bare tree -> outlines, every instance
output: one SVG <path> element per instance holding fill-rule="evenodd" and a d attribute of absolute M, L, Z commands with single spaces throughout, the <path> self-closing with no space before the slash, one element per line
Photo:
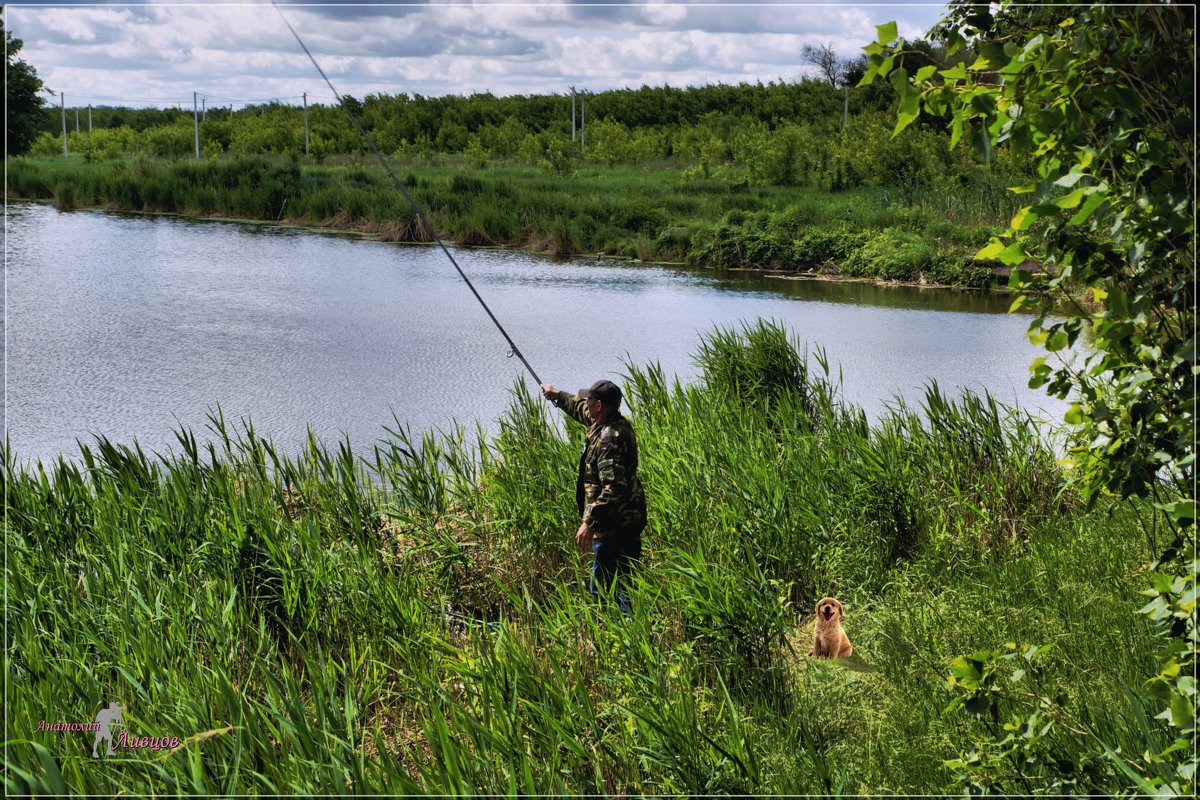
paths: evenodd
<path fill-rule="evenodd" d="M 844 74 L 847 63 L 838 57 L 831 43 L 816 45 L 803 45 L 802 54 L 804 61 L 817 67 L 821 77 L 828 81 L 836 89 L 844 83 Z"/>

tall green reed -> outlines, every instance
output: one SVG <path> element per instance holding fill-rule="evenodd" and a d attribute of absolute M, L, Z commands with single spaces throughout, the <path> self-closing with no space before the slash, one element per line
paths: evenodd
<path fill-rule="evenodd" d="M 709 793 L 937 791 L 953 783 L 944 765 L 982 723 L 941 716 L 947 660 L 1000 638 L 1052 640 L 1061 657 L 1048 665 L 1069 709 L 1130 751 L 1157 735 L 1122 713 L 1123 683 L 1145 673 L 1150 634 L 1138 619 L 1122 617 L 1139 555 L 1128 540 L 1126 516 L 1080 515 L 1037 424 L 986 396 L 950 399 L 935 384 L 916 408 L 897 403 L 875 423 L 844 401 L 820 350 L 811 364 L 780 326 L 764 323 L 707 337 L 698 382 L 686 385 L 657 366 L 626 365 L 625 385 L 650 506 L 645 553 L 628 616 L 592 602 L 584 590 L 587 561 L 573 552 L 576 431 L 564 435 L 541 400 L 519 382 L 495 436 L 470 441 L 462 428 L 416 437 L 396 422 L 366 458 L 310 436 L 289 452 L 215 410 L 204 437 L 179 430 L 176 451 L 157 454 L 102 439 L 50 464 L 25 465 L 4 445 L 10 686 L 6 787 L 9 791 L 278 793 L 423 792 Z M 119 762 L 90 759 L 90 740 L 32 730 L 41 718 L 87 722 L 112 699 L 123 703 L 131 733 L 180 736 L 178 752 L 122 752 Z M 807 609 L 824 593 L 843 598 L 855 647 L 880 672 L 861 674 L 804 659 Z"/>

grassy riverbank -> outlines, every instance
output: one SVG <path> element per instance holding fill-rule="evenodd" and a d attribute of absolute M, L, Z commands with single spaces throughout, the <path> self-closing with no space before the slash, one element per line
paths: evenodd
<path fill-rule="evenodd" d="M 652 168 L 584 166 L 568 177 L 526 167 L 496 166 L 477 168 L 399 164 L 398 173 L 443 238 L 465 245 L 502 245 L 569 255 L 598 253 L 646 260 L 688 262 L 701 267 L 753 267 L 930 284 L 987 287 L 1007 279 L 998 265 L 972 261 L 972 254 L 1008 221 L 1011 203 L 1001 188 L 983 184 L 962 186 L 960 190 L 862 188 L 835 193 L 785 187 L 736 184 L 701 178 L 683 179 L 684 170 L 667 164 Z M 7 168 L 10 198 L 51 199 L 61 210 L 99 205 L 113 209 L 263 219 L 367 232 L 392 241 L 431 241 L 382 170 L 374 166 L 314 166 L 257 157 L 229 160 L 167 162 L 141 159 L 97 162 L 44 158 L 11 159 Z"/>
<path fill-rule="evenodd" d="M 626 383 L 651 510 L 646 559 L 631 618 L 595 611 L 582 592 L 586 562 L 573 551 L 576 432 L 563 439 L 540 401 L 519 388 L 495 438 L 473 446 L 461 431 L 444 438 L 391 436 L 368 454 L 314 442 L 290 458 L 249 429 L 214 418 L 212 448 L 181 431 L 178 455 L 160 459 L 102 442 L 84 448 L 81 460 L 27 469 L 6 453 L 8 630 L 12 642 L 7 705 L 6 789 L 81 793 L 520 792 L 598 793 L 956 792 L 962 789 L 944 763 L 994 735 L 1023 700 L 1019 692 L 997 696 L 998 720 L 946 710 L 954 696 L 945 679 L 953 657 L 1006 643 L 1049 645 L 1021 684 L 1059 697 L 1073 729 L 1091 730 L 1130 760 L 1157 743 L 1161 728 L 1126 690 L 1154 672 L 1155 638 L 1136 608 L 1143 564 L 1155 553 L 1128 507 L 1085 512 L 1062 484 L 1060 469 L 1032 423 L 984 398 L 949 399 L 931 388 L 921 408 L 897 408 L 872 426 L 859 409 L 843 405 L 820 360 L 802 358 L 780 330 L 761 325 L 744 333 L 716 332 L 699 345 L 703 381 L 684 388 L 653 367 L 631 367 Z M 91 759 L 92 734 L 36 732 L 39 720 L 86 722 L 111 700 L 122 703 L 129 735 L 180 737 L 179 751 L 124 751 L 107 761 Z M 807 660 L 806 620 L 817 597 L 839 595 L 856 650 L 875 672 Z M 1056 771 L 1096 751 L 1096 742 L 1061 726 L 1039 743 Z M 1122 786 L 1109 762 L 1096 760 L 1067 791 L 1106 793 Z"/>

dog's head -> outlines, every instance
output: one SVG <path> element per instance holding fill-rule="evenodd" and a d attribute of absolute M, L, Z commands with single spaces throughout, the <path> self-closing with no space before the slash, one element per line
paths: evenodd
<path fill-rule="evenodd" d="M 816 608 L 818 622 L 829 623 L 840 620 L 843 614 L 843 609 L 842 605 L 836 598 L 828 597 L 824 597 L 817 603 Z"/>

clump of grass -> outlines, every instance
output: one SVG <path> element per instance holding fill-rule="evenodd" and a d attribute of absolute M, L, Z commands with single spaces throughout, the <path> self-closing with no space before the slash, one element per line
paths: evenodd
<path fill-rule="evenodd" d="M 784 327 L 778 322 L 758 320 L 754 325 L 745 325 L 740 333 L 729 329 L 718 329 L 702 337 L 694 360 L 703 373 L 706 386 L 712 393 L 728 395 L 744 405 L 774 405 L 787 395 L 794 395 L 804 407 L 812 407 L 812 389 L 808 383 L 808 361 L 791 342 Z"/>
<path fill-rule="evenodd" d="M 555 255 L 562 256 L 575 255 L 583 251 L 579 231 L 573 220 L 565 219 L 558 219 L 551 223 L 547 232 L 547 236 L 549 243 L 549 251 Z"/>
<path fill-rule="evenodd" d="M 72 210 L 79 206 L 76 188 L 68 183 L 55 183 L 51 189 L 52 201 L 56 209 L 60 211 L 67 211 Z"/>

